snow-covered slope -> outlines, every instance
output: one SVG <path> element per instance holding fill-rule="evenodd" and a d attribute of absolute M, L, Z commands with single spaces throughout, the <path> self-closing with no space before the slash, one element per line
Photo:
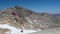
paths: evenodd
<path fill-rule="evenodd" d="M 7 24 L 0 24 L 0 28 L 5 29 L 7 29 L 11 30 L 3 33 L 10 34 L 25 34 L 34 32 L 38 32 L 35 30 L 28 30 L 16 28 L 11 26 Z M 23 32 L 20 31 L 23 30 Z"/>

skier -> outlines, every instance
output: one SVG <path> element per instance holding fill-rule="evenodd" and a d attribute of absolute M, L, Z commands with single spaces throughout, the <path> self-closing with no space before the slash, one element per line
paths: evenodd
<path fill-rule="evenodd" d="M 13 17 L 14 16 L 16 21 L 18 22 L 18 19 L 16 17 L 17 13 L 16 12 L 12 12 Z"/>

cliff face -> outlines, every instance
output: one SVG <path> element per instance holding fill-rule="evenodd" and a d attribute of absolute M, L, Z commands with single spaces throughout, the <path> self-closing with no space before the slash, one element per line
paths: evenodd
<path fill-rule="evenodd" d="M 55 27 L 60 26 L 58 22 L 57 24 L 57 20 L 51 15 L 47 13 L 44 13 L 38 14 L 34 12 L 32 12 L 32 11 L 21 7 L 15 6 L 14 7 L 3 10 L 0 12 L 0 24 L 8 24 L 15 27 L 26 29 L 45 29 Z M 13 15 L 12 13 L 13 11 Z"/>

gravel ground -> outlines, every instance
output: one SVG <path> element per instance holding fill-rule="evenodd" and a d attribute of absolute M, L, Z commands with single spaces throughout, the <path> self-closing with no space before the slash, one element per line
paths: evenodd
<path fill-rule="evenodd" d="M 29 34 L 60 34 L 60 27 L 57 28 L 54 28 L 45 30 L 40 32 L 32 33 Z"/>

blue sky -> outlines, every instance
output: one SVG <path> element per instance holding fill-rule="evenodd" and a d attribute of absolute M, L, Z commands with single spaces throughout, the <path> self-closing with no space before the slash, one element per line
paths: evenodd
<path fill-rule="evenodd" d="M 42 12 L 53 13 L 51 14 L 56 13 L 60 13 L 60 0 L 0 0 L 0 10 L 3 9 L 4 9 L 17 5 L 21 7 L 27 8 L 33 11 L 38 12 Z"/>

